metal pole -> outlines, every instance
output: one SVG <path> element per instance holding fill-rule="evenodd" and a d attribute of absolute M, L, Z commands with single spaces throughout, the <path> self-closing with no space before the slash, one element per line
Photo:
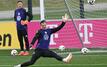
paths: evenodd
<path fill-rule="evenodd" d="M 32 0 L 28 0 L 28 12 L 32 14 Z"/>
<path fill-rule="evenodd" d="M 44 0 L 40 0 L 40 14 L 41 20 L 45 20 L 45 16 L 44 5 Z"/>
<path fill-rule="evenodd" d="M 84 15 L 84 0 L 80 0 L 80 18 L 85 18 Z"/>

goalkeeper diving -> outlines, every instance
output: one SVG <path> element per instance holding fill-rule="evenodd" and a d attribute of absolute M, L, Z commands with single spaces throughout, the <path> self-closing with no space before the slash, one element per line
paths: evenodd
<path fill-rule="evenodd" d="M 19 64 L 13 67 L 26 67 L 32 65 L 41 57 L 45 57 L 54 58 L 58 60 L 59 61 L 61 61 L 65 63 L 69 63 L 71 61 L 72 57 L 72 53 L 68 53 L 70 54 L 65 58 L 64 58 L 60 56 L 56 53 L 52 51 L 49 49 L 49 45 L 51 34 L 55 33 L 61 29 L 65 26 L 67 19 L 68 21 L 68 16 L 66 13 L 65 16 L 62 16 L 62 22 L 58 27 L 51 29 L 47 28 L 46 25 L 47 25 L 45 20 L 42 20 L 40 23 L 41 27 L 40 31 L 39 29 L 38 31 L 35 35 L 30 45 L 30 47 L 32 47 L 36 41 L 37 40 L 38 40 L 37 45 L 32 55 L 32 56 L 31 60 L 28 61 L 21 64 Z"/>

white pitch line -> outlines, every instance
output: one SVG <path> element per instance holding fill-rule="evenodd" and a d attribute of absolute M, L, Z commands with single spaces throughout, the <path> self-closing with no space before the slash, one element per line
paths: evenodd
<path fill-rule="evenodd" d="M 88 50 L 90 51 L 86 54 L 91 53 L 107 53 L 107 50 Z M 74 52 L 70 52 L 73 54 L 82 54 L 82 52 L 81 51 L 78 51 Z M 69 52 L 65 52 L 63 53 L 57 53 L 60 54 L 69 54 Z"/>
<path fill-rule="evenodd" d="M 80 55 L 72 55 L 75 56 L 107 56 L 107 55 L 91 55 L 83 54 L 85 55 L 82 54 Z M 0 56 L 1 57 L 23 57 L 21 56 L 10 56 L 12 55 L 8 56 L 4 55 L 6 56 Z M 32 56 L 28 56 L 26 57 L 30 57 Z"/>
<path fill-rule="evenodd" d="M 49 65 L 44 64 L 36 65 L 37 64 L 33 65 L 33 67 L 36 66 L 43 66 L 41 67 L 48 66 L 100 66 L 104 65 L 107 66 L 107 64 L 47 64 Z M 0 65 L 0 67 L 5 66 L 3 67 L 11 66 L 15 66 L 13 65 Z"/>

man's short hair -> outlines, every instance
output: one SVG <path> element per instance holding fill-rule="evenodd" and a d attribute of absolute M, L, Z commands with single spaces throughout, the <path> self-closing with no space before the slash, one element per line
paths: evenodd
<path fill-rule="evenodd" d="M 20 0 L 18 1 L 17 2 L 17 3 L 22 2 L 22 3 L 24 2 Z"/>
<path fill-rule="evenodd" d="M 40 23 L 40 24 L 46 22 L 46 20 L 42 20 Z"/>

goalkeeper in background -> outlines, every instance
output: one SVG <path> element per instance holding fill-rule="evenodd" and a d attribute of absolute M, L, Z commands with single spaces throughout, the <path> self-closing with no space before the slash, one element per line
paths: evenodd
<path fill-rule="evenodd" d="M 45 20 L 41 21 L 40 26 L 41 24 L 41 29 L 39 30 L 38 31 L 35 35 L 31 43 L 31 45 L 32 47 L 37 39 L 38 41 L 35 51 L 33 53 L 31 60 L 21 64 L 14 66 L 15 67 L 26 67 L 32 65 L 41 57 L 47 57 L 54 58 L 60 61 L 62 61 L 66 63 L 69 63 L 70 62 L 72 58 L 72 54 L 70 52 L 69 54 L 66 58 L 62 58 L 62 57 L 58 55 L 54 52 L 50 50 L 49 51 L 49 46 L 50 38 L 51 34 L 52 34 L 58 31 L 63 28 L 66 23 L 66 22 L 68 18 L 68 16 L 66 15 L 62 17 L 62 21 L 63 19 L 61 26 L 60 24 L 57 28 L 49 29 L 46 28 L 46 21 Z"/>
<path fill-rule="evenodd" d="M 31 21 L 33 17 L 32 14 L 31 15 L 28 11 L 27 13 L 26 11 L 23 7 L 23 2 L 21 1 L 17 1 L 17 8 L 14 13 L 14 19 L 16 22 L 17 30 L 17 34 L 20 45 L 20 47 L 21 51 L 20 51 L 19 55 L 29 55 L 29 44 L 27 30 L 27 23 Z M 24 51 L 24 46 L 23 37 L 25 42 L 26 51 Z M 28 22 L 26 19 L 28 15 Z"/>

